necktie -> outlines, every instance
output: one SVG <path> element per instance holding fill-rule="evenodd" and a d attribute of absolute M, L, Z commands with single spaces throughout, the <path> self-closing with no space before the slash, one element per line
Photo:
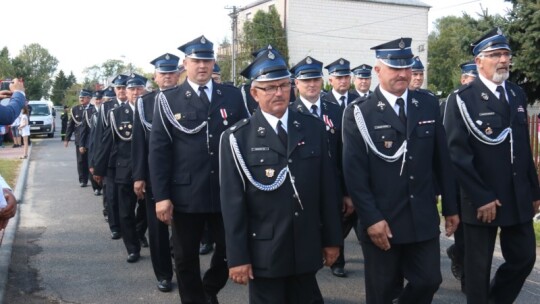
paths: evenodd
<path fill-rule="evenodd" d="M 499 100 L 505 104 L 506 105 L 508 105 L 508 100 L 507 102 L 505 91 L 503 87 L 501 86 L 497 86 L 496 91 L 499 92 Z"/>
<path fill-rule="evenodd" d="M 340 98 L 341 102 L 341 108 L 344 109 L 345 109 L 346 106 L 345 101 L 346 97 L 345 96 L 341 96 Z"/>
<path fill-rule="evenodd" d="M 207 104 L 207 105 L 210 104 L 210 101 L 207 94 L 206 93 L 205 89 L 208 87 L 204 86 L 199 86 L 200 96 L 201 100 Z"/>
<path fill-rule="evenodd" d="M 402 98 L 398 98 L 395 103 L 399 105 L 399 117 L 403 124 L 406 125 L 405 105 L 404 101 Z"/>
<path fill-rule="evenodd" d="M 318 109 L 317 105 L 313 104 L 312 106 L 311 104 L 311 112 L 314 116 L 319 117 L 317 109 Z"/>
<path fill-rule="evenodd" d="M 280 140 L 285 147 L 287 147 L 288 146 L 287 141 L 287 133 L 283 127 L 282 122 L 283 121 L 279 120 L 277 126 L 277 134 Z"/>

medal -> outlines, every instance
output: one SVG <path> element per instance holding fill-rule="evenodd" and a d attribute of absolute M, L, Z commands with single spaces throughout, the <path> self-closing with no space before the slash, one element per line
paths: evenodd
<path fill-rule="evenodd" d="M 334 126 L 332 120 L 327 116 L 329 115 L 323 115 L 323 121 L 325 122 L 326 126 L 326 130 L 331 132 L 333 134 L 335 133 Z"/>
<path fill-rule="evenodd" d="M 130 131 L 127 131 L 125 132 L 126 136 L 130 136 L 131 132 L 130 134 Z"/>
<path fill-rule="evenodd" d="M 228 125 L 227 116 L 227 114 L 226 109 L 222 108 L 220 110 L 221 115 L 223 119 L 223 123 L 226 127 Z"/>
<path fill-rule="evenodd" d="M 330 129 L 330 131 L 333 135 L 335 133 L 335 129 L 331 128 L 333 129 Z"/>
<path fill-rule="evenodd" d="M 489 127 L 485 129 L 485 134 L 487 135 L 491 135 L 493 132 L 493 130 Z"/>
<path fill-rule="evenodd" d="M 274 176 L 275 170 L 270 168 L 268 169 L 266 169 L 265 172 L 266 176 L 270 178 Z"/>
<path fill-rule="evenodd" d="M 132 125 L 130 124 L 129 123 L 127 127 L 130 129 L 132 129 Z"/>

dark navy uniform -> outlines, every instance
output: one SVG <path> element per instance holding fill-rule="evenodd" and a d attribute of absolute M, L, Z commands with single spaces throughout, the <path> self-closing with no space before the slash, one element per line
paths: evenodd
<path fill-rule="evenodd" d="M 226 283 L 228 272 L 225 257 L 225 247 L 223 225 L 219 196 L 219 139 L 222 132 L 240 119 L 248 116 L 239 90 L 231 86 L 214 83 L 209 105 L 202 100 L 186 80 L 181 86 L 163 92 L 166 102 L 157 106 L 154 113 L 150 141 L 149 160 L 150 174 L 155 201 L 171 200 L 174 206 L 173 223 L 173 240 L 175 265 L 179 284 L 179 292 L 183 302 L 197 301 L 204 302 L 205 293 L 214 297 Z M 216 246 L 210 267 L 201 281 L 199 261 L 199 243 L 203 231 L 205 220 L 207 220 L 210 231 L 216 242 Z M 193 135 L 178 129 L 179 127 L 193 130 Z M 171 109 L 169 113 L 163 109 Z M 160 95 L 156 102 L 160 102 Z"/>
<path fill-rule="evenodd" d="M 61 119 L 61 140 L 62 142 L 65 141 L 65 137 L 67 129 L 67 125 L 69 120 L 68 107 L 66 106 L 64 106 L 64 110 L 61 115 L 60 117 Z"/>
<path fill-rule="evenodd" d="M 442 190 L 442 215 L 455 217 L 457 211 L 455 188 L 445 134 L 442 124 L 436 99 L 428 94 L 404 89 L 405 109 L 400 106 L 400 112 L 407 115 L 400 119 L 391 104 L 385 97 L 379 85 L 366 101 L 349 106 L 345 111 L 343 121 L 343 140 L 344 144 L 343 167 L 348 190 L 357 210 L 366 270 L 366 303 L 391 303 L 394 298 L 399 297 L 399 303 L 430 303 L 442 280 L 440 271 L 439 220 L 434 183 L 435 179 Z M 410 49 L 411 38 L 401 38 L 374 48 L 381 64 L 396 68 L 410 68 L 413 55 Z M 385 221 L 393 236 L 387 239 L 391 246 L 386 250 L 377 247 L 368 234 L 367 229 Z M 400 295 L 395 294 L 404 277 L 408 282 Z M 404 100 L 395 96 L 397 105 Z"/>
<path fill-rule="evenodd" d="M 337 101 L 331 89 L 329 92 L 323 95 L 321 95 L 321 99 L 326 100 L 324 101 L 330 102 L 336 104 L 342 108 L 343 109 L 359 97 L 357 94 L 349 91 L 346 94 L 345 105 L 341 106 L 340 102 Z"/>
<path fill-rule="evenodd" d="M 156 105 L 155 100 L 158 92 L 154 91 L 142 96 L 137 102 L 138 103 L 135 111 L 134 126 L 132 143 L 133 181 L 146 181 L 146 191 L 145 196 L 147 216 L 150 253 L 154 273 L 158 281 L 166 280 L 171 281 L 173 274 L 173 270 L 170 250 L 168 226 L 159 220 L 156 216 L 155 202 L 151 184 L 148 162 L 150 135 L 153 120 L 154 109 Z M 142 113 L 139 109 L 143 109 Z"/>
<path fill-rule="evenodd" d="M 74 135 L 74 141 L 76 150 L 77 164 L 77 169 L 79 178 L 79 182 L 81 186 L 85 186 L 88 182 L 89 171 L 88 162 L 88 153 L 80 153 L 79 147 L 85 147 L 83 141 L 81 140 L 85 137 L 85 132 L 89 131 L 85 128 L 85 121 L 87 116 L 86 111 L 95 111 L 94 106 L 90 104 L 86 105 L 88 106 L 78 105 L 72 107 L 71 112 L 71 117 L 68 123 L 65 140 L 69 141 L 73 133 Z"/>

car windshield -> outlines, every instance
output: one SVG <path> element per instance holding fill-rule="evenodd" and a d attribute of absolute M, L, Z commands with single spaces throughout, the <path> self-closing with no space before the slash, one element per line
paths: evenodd
<path fill-rule="evenodd" d="M 39 104 L 34 104 L 36 105 L 32 105 L 32 110 L 31 115 L 44 115 L 42 116 L 50 115 L 49 107 L 47 105 Z"/>

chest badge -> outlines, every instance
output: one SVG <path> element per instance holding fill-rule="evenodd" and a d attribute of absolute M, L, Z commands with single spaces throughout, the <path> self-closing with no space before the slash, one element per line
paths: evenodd
<path fill-rule="evenodd" d="M 380 111 L 384 111 L 384 110 L 386 106 L 382 101 L 378 101 L 377 106 L 380 110 Z"/>
<path fill-rule="evenodd" d="M 275 170 L 270 168 L 265 170 L 266 177 L 271 178 L 274 176 L 275 172 Z"/>
<path fill-rule="evenodd" d="M 493 134 L 493 130 L 489 127 L 488 126 L 485 130 L 485 134 L 488 135 L 489 135 Z"/>
<path fill-rule="evenodd" d="M 174 116 L 177 121 L 179 121 L 182 117 L 181 113 L 176 113 Z"/>
<path fill-rule="evenodd" d="M 485 101 L 487 101 L 489 98 L 487 94 L 488 93 L 482 92 L 481 94 L 481 98 Z"/>
<path fill-rule="evenodd" d="M 393 144 L 393 142 L 391 141 L 384 141 L 384 147 L 388 149 L 392 148 Z"/>

